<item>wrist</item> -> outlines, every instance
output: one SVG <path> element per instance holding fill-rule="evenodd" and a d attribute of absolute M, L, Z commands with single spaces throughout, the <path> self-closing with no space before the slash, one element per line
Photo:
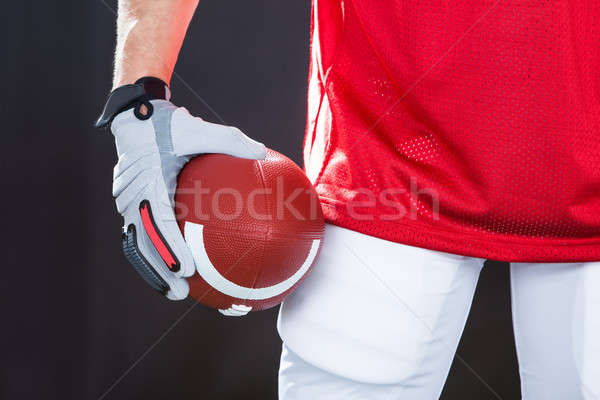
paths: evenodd
<path fill-rule="evenodd" d="M 148 77 L 154 77 L 159 79 L 164 82 L 168 86 L 166 87 L 170 86 L 170 81 L 172 72 L 164 69 L 154 67 L 150 68 L 141 69 L 133 71 L 115 71 L 115 75 L 113 81 L 113 86 L 111 90 L 113 91 L 116 89 L 125 85 L 135 84 L 142 79 Z"/>
<path fill-rule="evenodd" d="M 109 126 L 116 115 L 122 112 L 130 109 L 134 109 L 134 114 L 138 119 L 143 120 L 150 118 L 153 112 L 153 107 L 150 100 L 170 100 L 170 91 L 168 85 L 160 79 L 155 77 L 144 77 L 139 79 L 132 84 L 126 84 L 118 87 L 111 92 L 102 113 L 95 124 L 96 128 L 103 128 Z"/>

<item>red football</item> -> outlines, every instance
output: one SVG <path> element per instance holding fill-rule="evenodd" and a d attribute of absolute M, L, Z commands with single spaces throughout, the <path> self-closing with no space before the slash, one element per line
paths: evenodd
<path fill-rule="evenodd" d="M 179 176 L 175 204 L 178 223 L 196 262 L 198 273 L 188 279 L 191 296 L 201 303 L 218 309 L 226 315 L 240 315 L 252 310 L 262 310 L 279 304 L 306 276 L 318 254 L 323 238 L 324 220 L 316 192 L 304 173 L 294 162 L 276 151 L 268 150 L 265 160 L 249 160 L 218 154 L 201 155 L 191 160 L 182 170 Z"/>

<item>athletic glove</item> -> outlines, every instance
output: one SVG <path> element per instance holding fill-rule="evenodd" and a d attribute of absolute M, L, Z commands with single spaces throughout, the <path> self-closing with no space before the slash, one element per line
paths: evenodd
<path fill-rule="evenodd" d="M 189 287 L 185 278 L 195 274 L 194 259 L 183 238 L 174 215 L 174 195 L 179 171 L 192 156 L 205 153 L 221 153 L 244 158 L 263 159 L 266 154 L 265 145 L 249 138 L 236 128 L 207 122 L 199 118 L 191 116 L 185 108 L 175 106 L 169 101 L 170 93 L 167 85 L 157 78 L 147 77 L 139 80 L 133 85 L 126 85 L 116 89 L 110 95 L 104 110 L 95 126 L 100 128 L 109 126 L 115 138 L 118 158 L 113 177 L 113 195 L 116 200 L 117 209 L 124 219 L 122 240 L 123 250 L 127 259 L 148 284 L 172 300 L 184 299 L 188 295 Z"/>

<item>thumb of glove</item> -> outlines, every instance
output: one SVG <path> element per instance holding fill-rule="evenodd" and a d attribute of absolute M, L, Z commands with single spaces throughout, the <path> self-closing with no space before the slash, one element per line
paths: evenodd
<path fill-rule="evenodd" d="M 190 155 L 206 153 L 220 153 L 242 158 L 255 159 L 264 159 L 266 156 L 266 148 L 263 144 L 250 138 L 237 128 L 208 122 L 205 121 L 200 118 L 192 116 L 185 108 L 181 107 L 172 114 L 171 125 L 172 139 L 174 152 L 178 155 L 186 156 Z"/>

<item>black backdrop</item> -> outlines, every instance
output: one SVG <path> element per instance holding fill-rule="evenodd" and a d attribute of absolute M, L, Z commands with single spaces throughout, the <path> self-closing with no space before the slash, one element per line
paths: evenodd
<path fill-rule="evenodd" d="M 192 399 L 275 399 L 280 342 L 275 329 L 276 309 L 252 314 L 241 319 L 227 318 L 201 306 L 191 308 L 193 301 L 168 302 L 150 290 L 127 264 L 120 250 L 120 221 L 110 195 L 112 168 L 116 158 L 111 135 L 95 132 L 91 127 L 110 87 L 114 37 L 115 1 L 72 0 L 55 2 L 3 2 L 2 97 L 2 243 L 1 313 L 0 399 Z M 174 101 L 206 119 L 217 122 L 221 119 L 301 163 L 301 147 L 304 124 L 310 6 L 308 1 L 255 0 L 251 1 L 202 0 L 183 49 L 172 85 Z M 507 265 L 493 263 L 484 269 L 468 324 L 459 349 L 461 360 L 456 359 L 443 395 L 443 399 L 515 399 L 520 395 L 511 324 Z"/>

